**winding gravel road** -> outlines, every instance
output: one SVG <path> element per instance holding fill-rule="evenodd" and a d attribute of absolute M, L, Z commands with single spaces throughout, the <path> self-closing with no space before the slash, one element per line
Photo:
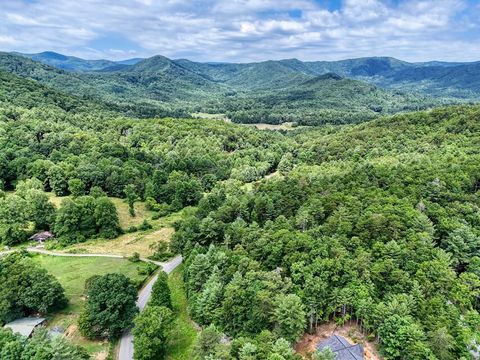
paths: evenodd
<path fill-rule="evenodd" d="M 118 350 L 118 360 L 133 360 L 134 347 L 133 344 L 133 336 L 131 331 L 126 331 L 121 338 Z M 141 312 L 147 304 L 151 294 L 152 288 L 154 284 L 158 277 L 156 274 L 142 289 L 139 294 L 137 304 Z M 162 263 L 156 262 L 158 265 L 162 266 L 163 269 L 167 274 L 172 272 L 182 262 L 182 258 L 180 255 L 167 262 Z"/>

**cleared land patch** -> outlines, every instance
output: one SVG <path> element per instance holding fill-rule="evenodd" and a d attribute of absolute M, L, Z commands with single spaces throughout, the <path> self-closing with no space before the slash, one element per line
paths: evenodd
<path fill-rule="evenodd" d="M 97 239 L 78 244 L 68 247 L 67 252 L 101 254 L 114 254 L 126 256 L 131 256 L 134 252 L 139 253 L 141 257 L 147 257 L 153 255 L 154 251 L 150 247 L 161 240 L 169 241 L 174 231 L 174 229 L 170 227 L 165 227 L 160 229 L 147 232 L 137 232 L 124 234 L 112 240 Z"/>
<path fill-rule="evenodd" d="M 77 344 L 85 347 L 89 353 L 94 354 L 104 352 L 108 350 L 108 342 L 104 341 L 90 341 L 81 336 L 77 329 L 77 322 L 79 315 L 83 308 L 85 302 L 84 293 L 84 285 L 86 280 L 92 276 L 116 272 L 124 274 L 138 284 L 142 283 L 146 280 L 148 276 L 139 274 L 139 269 L 144 269 L 147 265 L 143 262 L 133 263 L 125 259 L 106 258 L 94 257 L 60 257 L 45 255 L 33 255 L 32 259 L 57 278 L 65 290 L 66 295 L 69 301 L 69 305 L 63 310 L 48 318 L 48 324 L 49 328 L 60 327 L 65 330 L 65 335 L 68 339 Z"/>

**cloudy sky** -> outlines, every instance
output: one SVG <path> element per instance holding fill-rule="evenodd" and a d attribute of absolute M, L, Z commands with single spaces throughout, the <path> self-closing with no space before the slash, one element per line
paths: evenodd
<path fill-rule="evenodd" d="M 32 53 L 48 50 L 91 59 L 123 59 L 161 54 L 171 58 L 187 58 L 199 61 L 229 61 L 240 62 L 290 58 L 305 60 L 332 60 L 366 56 L 391 56 L 410 61 L 442 60 L 459 61 L 480 61 L 480 0 L 189 0 L 0 0 L 0 50 Z"/>

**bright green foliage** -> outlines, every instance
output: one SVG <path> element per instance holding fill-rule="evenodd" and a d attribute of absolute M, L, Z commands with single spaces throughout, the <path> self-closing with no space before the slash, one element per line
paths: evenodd
<path fill-rule="evenodd" d="M 95 207 L 94 214 L 95 222 L 97 229 L 98 235 L 105 238 L 114 238 L 120 233 L 120 229 L 119 220 L 116 207 L 114 203 L 107 197 L 100 197 L 95 199 Z"/>
<path fill-rule="evenodd" d="M 335 360 L 336 354 L 328 347 L 323 350 L 317 350 L 313 356 L 313 360 Z"/>
<path fill-rule="evenodd" d="M 480 155 L 476 141 L 480 130 L 477 119 L 480 111 L 478 107 L 460 107 L 386 118 L 357 126 L 303 130 L 294 136 L 298 147 L 293 161 L 298 165 L 284 176 L 276 176 L 249 189 L 219 184 L 200 202 L 196 213 L 182 221 L 174 237 L 173 246 L 186 254 L 185 275 L 192 316 L 202 324 L 214 323 L 232 336 L 253 336 L 267 328 L 294 341 L 304 327 L 312 328 L 317 321 L 334 320 L 340 324 L 354 318 L 364 331 L 378 336 L 380 350 L 390 359 L 452 359 L 470 356 L 468 348 L 479 339 L 480 321 L 478 297 L 480 286 L 478 259 Z M 296 312 L 293 305 L 281 307 L 268 300 L 296 295 Z M 223 304 L 220 311 L 202 311 L 206 299 Z M 276 288 L 275 276 L 279 276 L 285 284 Z M 288 331 L 282 334 L 279 330 L 283 325 Z"/>
<path fill-rule="evenodd" d="M 135 320 L 135 326 L 133 331 L 134 339 L 134 347 L 135 351 L 134 356 L 134 360 L 160 360 L 165 358 L 166 344 L 169 332 L 171 328 L 171 324 L 173 320 L 173 314 L 171 310 L 163 306 L 157 306 L 149 304 L 144 311 L 137 316 Z"/>
<path fill-rule="evenodd" d="M 60 309 L 66 305 L 67 301 L 64 294 L 64 290 L 56 279 L 34 263 L 24 253 L 16 253 L 0 258 L 0 325 L 20 317 L 37 313 L 46 314 L 52 311 Z"/>
<path fill-rule="evenodd" d="M 130 184 L 124 188 L 125 198 L 126 196 L 125 200 L 129 207 L 129 212 L 132 217 L 135 216 L 135 212 L 134 205 L 138 198 L 137 192 L 134 185 Z"/>
<path fill-rule="evenodd" d="M 32 179 L 22 180 L 17 183 L 15 188 L 16 192 L 17 195 L 22 197 L 23 198 L 27 197 L 27 192 L 30 190 L 44 190 L 44 187 L 41 181 L 35 178 L 30 178 Z"/>
<path fill-rule="evenodd" d="M 49 185 L 54 193 L 58 196 L 63 196 L 68 195 L 68 181 L 67 175 L 65 171 L 61 166 L 54 165 L 49 168 L 47 175 L 49 180 Z"/>
<path fill-rule="evenodd" d="M 194 317 L 202 324 L 217 323 L 220 321 L 223 289 L 223 284 L 218 271 L 213 271 L 206 282 L 202 291 L 195 303 L 195 307 L 192 311 Z"/>
<path fill-rule="evenodd" d="M 304 307 L 299 297 L 293 294 L 287 295 L 279 295 L 276 299 L 275 308 L 274 310 L 275 330 L 280 338 L 281 337 L 292 342 L 298 340 L 303 333 L 305 326 L 305 316 Z"/>
<path fill-rule="evenodd" d="M 50 202 L 48 197 L 46 193 L 42 190 L 31 189 L 26 192 L 25 199 L 27 203 L 27 213 L 30 220 L 34 222 L 36 230 L 48 230 L 54 223 L 56 210 L 54 205 Z"/>
<path fill-rule="evenodd" d="M 55 217 L 55 208 L 49 200 L 47 195 L 43 190 L 43 186 L 42 182 L 36 179 L 28 179 L 30 180 L 20 181 L 17 185 L 15 194 L 9 194 L 0 198 L 0 241 L 8 245 L 12 245 L 24 241 L 28 236 L 29 221 L 33 222 L 35 226 L 35 230 L 48 230 L 53 224 Z"/>
<path fill-rule="evenodd" d="M 220 344 L 221 337 L 221 333 L 214 325 L 210 325 L 202 330 L 200 334 L 197 339 L 195 346 L 195 354 L 201 359 L 208 358 L 206 357 L 215 353 Z"/>
<path fill-rule="evenodd" d="M 103 338 L 114 339 L 121 335 L 122 332 L 127 329 L 133 324 L 133 320 L 138 311 L 136 304 L 137 293 L 135 288 L 131 281 L 122 274 L 117 273 L 113 273 L 102 276 L 93 278 L 88 287 L 87 292 L 87 301 L 83 312 L 80 317 L 79 324 L 79 328 L 83 335 L 89 338 Z"/>
<path fill-rule="evenodd" d="M 27 204 L 26 200 L 16 195 L 6 195 L 0 199 L 0 242 L 1 242 L 7 245 L 13 245 L 26 240 L 28 236 L 28 221 Z"/>
<path fill-rule="evenodd" d="M 391 359 L 467 359 L 480 334 L 479 295 L 480 290 L 479 225 L 480 153 L 478 143 L 480 107 L 462 106 L 381 118 L 358 125 L 299 128 L 291 132 L 264 132 L 219 121 L 166 119 L 131 119 L 118 114 L 149 116 L 168 112 L 176 115 L 204 109 L 226 113 L 235 121 L 277 123 L 295 119 L 304 124 L 357 122 L 381 115 L 439 103 L 422 97 L 389 92 L 343 76 L 365 76 L 385 86 L 394 86 L 391 76 L 399 71 L 411 86 L 405 69 L 427 77 L 439 72 L 443 78 L 422 81 L 422 88 L 433 91 L 436 85 L 457 95 L 478 89 L 474 77 L 466 90 L 454 87 L 450 70 L 425 68 L 388 59 L 361 59 L 332 64 L 289 61 L 239 65 L 205 65 L 154 57 L 129 68 L 127 81 L 123 73 L 73 75 L 12 55 L 0 55 L 0 67 L 20 76 L 0 73 L 0 182 L 5 191 L 0 194 L 0 235 L 3 243 L 16 244 L 27 237 L 33 226 L 25 199 L 10 192 L 20 180 L 36 177 L 44 188 L 66 196 L 70 180 L 83 181 L 85 193 L 100 186 L 108 196 L 128 197 L 123 190 L 130 184 L 140 199 L 151 198 L 148 205 L 160 214 L 190 206 L 176 226 L 169 250 L 182 253 L 185 260 L 184 275 L 191 316 L 204 327 L 213 324 L 234 339 L 231 346 L 220 343 L 206 358 L 286 357 L 272 351 L 277 336 L 284 335 L 289 342 L 321 321 L 356 321 L 364 332 L 378 338 L 381 352 Z M 101 228 L 112 229 L 112 221 L 98 222 L 94 215 L 98 196 L 82 196 L 67 200 L 57 212 L 54 229 L 63 244 L 98 236 Z M 33 77 L 44 84 L 88 96 L 89 101 L 60 93 L 23 77 Z M 98 91 L 98 78 L 120 87 L 123 92 Z M 109 214 L 110 205 L 105 203 L 100 214 Z M 111 101 L 108 111 L 102 101 Z M 175 88 L 164 92 L 167 83 Z"/>
<path fill-rule="evenodd" d="M 61 243 L 66 244 L 81 242 L 93 236 L 100 236 L 106 238 L 115 238 L 120 232 L 119 220 L 115 205 L 106 197 L 94 198 L 90 196 L 81 196 L 74 199 L 68 198 L 62 201 L 61 206 L 57 212 L 54 229 L 55 233 Z"/>
<path fill-rule="evenodd" d="M 47 330 L 43 329 L 36 330 L 31 338 L 27 340 L 18 335 L 13 334 L 10 330 L 0 329 L 0 359 L 5 360 L 31 359 L 54 360 L 87 360 L 91 357 L 81 348 L 70 343 L 62 337 L 56 337 L 52 340 L 48 335 Z"/>
<path fill-rule="evenodd" d="M 70 179 L 68 182 L 68 189 L 70 193 L 73 197 L 78 197 L 84 195 L 85 195 L 85 186 L 84 182 L 80 179 L 77 179 L 73 178 L 75 179 Z"/>
<path fill-rule="evenodd" d="M 157 279 L 152 288 L 152 292 L 151 297 L 149 301 L 149 305 L 154 306 L 162 306 L 167 308 L 172 309 L 172 305 L 170 289 L 168 285 L 168 276 L 164 271 L 160 271 Z"/>
<path fill-rule="evenodd" d="M 171 195 L 166 199 L 172 206 L 172 210 L 178 210 L 186 206 L 193 205 L 199 201 L 202 195 L 202 187 L 200 181 L 193 177 L 189 176 L 183 172 L 172 172 L 169 177 L 165 186 L 166 192 Z"/>
<path fill-rule="evenodd" d="M 105 197 L 106 195 L 106 194 L 101 187 L 97 186 L 92 186 L 92 187 L 90 190 L 89 195 L 95 198 Z"/>

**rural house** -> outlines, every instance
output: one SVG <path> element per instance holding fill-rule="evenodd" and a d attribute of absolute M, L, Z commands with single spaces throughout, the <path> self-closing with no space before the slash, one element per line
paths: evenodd
<path fill-rule="evenodd" d="M 50 239 L 54 237 L 53 233 L 52 233 L 48 231 L 43 231 L 35 234 L 30 237 L 29 240 L 35 241 L 39 243 L 42 243 L 49 239 Z"/>
<path fill-rule="evenodd" d="M 362 346 L 358 344 L 350 344 L 346 339 L 341 336 L 337 335 L 333 335 L 328 338 L 320 342 L 317 346 L 317 350 L 321 351 L 327 348 L 331 349 L 335 355 L 335 360 L 364 360 L 364 351 Z"/>
<path fill-rule="evenodd" d="M 14 332 L 26 337 L 30 337 L 35 329 L 45 323 L 46 319 L 42 318 L 34 317 L 26 317 L 24 318 L 17 319 L 5 325 L 4 328 L 10 328 Z"/>

